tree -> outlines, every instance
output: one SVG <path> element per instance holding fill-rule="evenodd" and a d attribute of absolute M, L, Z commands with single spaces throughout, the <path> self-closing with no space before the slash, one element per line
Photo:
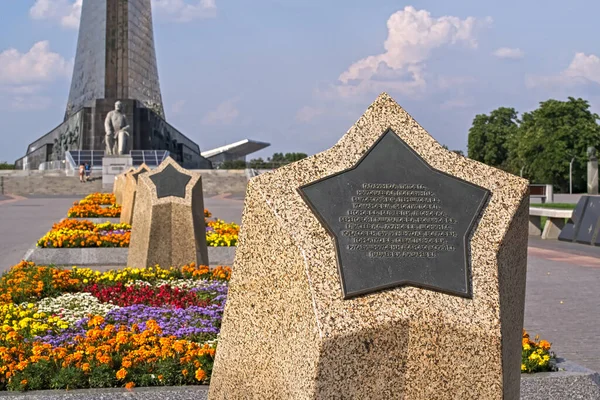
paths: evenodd
<path fill-rule="evenodd" d="M 509 148 L 509 143 L 512 137 L 516 135 L 519 128 L 518 114 L 514 108 L 501 107 L 489 113 L 491 115 L 481 114 L 475 116 L 472 126 L 469 131 L 468 140 L 468 157 L 475 160 L 482 162 L 488 165 L 504 169 L 508 169 Z"/>
<path fill-rule="evenodd" d="M 464 152 L 461 150 L 450 150 L 448 146 L 444 144 L 445 145 L 442 145 L 443 148 L 447 150 L 451 151 L 459 155 L 464 157 Z"/>
<path fill-rule="evenodd" d="M 219 167 L 219 169 L 245 169 L 246 167 L 246 162 L 242 160 L 227 160 L 222 163 Z"/>
<path fill-rule="evenodd" d="M 560 101 L 552 99 L 540 103 L 540 107 L 532 112 L 523 114 L 522 122 L 517 135 L 513 137 L 509 145 L 511 155 L 510 163 L 513 170 L 518 166 L 524 167 L 524 177 L 529 178 L 532 183 L 545 183 L 552 184 L 559 188 L 561 192 L 568 192 L 569 186 L 569 162 L 575 157 L 573 168 L 573 191 L 585 191 L 586 185 L 587 151 L 588 146 L 594 146 L 598 148 L 600 144 L 600 127 L 597 123 L 599 116 L 589 110 L 590 106 L 586 100 L 569 97 L 567 101 Z"/>

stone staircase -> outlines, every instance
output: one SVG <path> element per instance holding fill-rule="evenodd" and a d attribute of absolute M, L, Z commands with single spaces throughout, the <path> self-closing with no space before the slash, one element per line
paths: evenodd
<path fill-rule="evenodd" d="M 77 176 L 66 176 L 65 171 L 0 171 L 0 194 L 9 194 L 25 196 L 32 195 L 86 195 L 93 192 L 112 192 L 112 186 L 103 188 L 101 176 L 92 174 L 92 181 L 81 184 Z M 202 174 L 203 190 L 206 197 L 228 194 L 241 197 L 245 194 L 248 179 L 248 175 L 245 170 L 195 170 Z"/>
<path fill-rule="evenodd" d="M 0 194 L 11 194 L 24 196 L 31 195 L 86 195 L 93 192 L 102 192 L 108 190 L 103 190 L 101 177 L 97 177 L 86 183 L 80 183 L 78 176 L 65 176 L 65 174 L 53 173 L 42 171 L 14 171 L 17 172 L 29 172 L 25 173 L 0 174 Z"/>

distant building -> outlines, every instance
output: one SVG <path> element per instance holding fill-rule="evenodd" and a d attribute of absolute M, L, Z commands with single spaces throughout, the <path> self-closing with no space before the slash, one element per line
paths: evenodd
<path fill-rule="evenodd" d="M 250 154 L 270 146 L 270 143 L 263 142 L 247 139 L 210 150 L 201 153 L 201 156 L 209 160 L 215 168 L 226 161 L 246 161 L 246 156 Z"/>

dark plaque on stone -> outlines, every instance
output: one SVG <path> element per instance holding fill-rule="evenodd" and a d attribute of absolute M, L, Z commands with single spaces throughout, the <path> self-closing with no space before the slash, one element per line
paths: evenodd
<path fill-rule="evenodd" d="M 299 188 L 301 195 L 323 225 L 335 239 L 338 265 L 344 299 L 403 285 L 409 285 L 469 298 L 472 297 L 469 253 L 469 237 L 489 196 L 489 192 L 483 188 L 433 169 L 392 131 L 388 129 L 354 167 Z"/>
<path fill-rule="evenodd" d="M 157 196 L 159 199 L 164 197 L 173 196 L 185 198 L 187 184 L 190 180 L 191 176 L 179 172 L 176 168 L 171 165 L 167 165 L 160 173 L 150 176 L 150 177 L 157 189 Z"/>
<path fill-rule="evenodd" d="M 600 197 L 593 197 L 589 196 L 580 224 L 576 237 L 576 241 L 579 243 L 591 245 L 597 241 L 600 216 Z"/>
<path fill-rule="evenodd" d="M 587 196 L 582 196 L 573 212 L 572 216 L 561 231 L 559 235 L 558 240 L 562 241 L 566 241 L 573 242 L 578 235 L 578 231 L 581 226 L 581 222 L 585 211 L 589 197 Z"/>

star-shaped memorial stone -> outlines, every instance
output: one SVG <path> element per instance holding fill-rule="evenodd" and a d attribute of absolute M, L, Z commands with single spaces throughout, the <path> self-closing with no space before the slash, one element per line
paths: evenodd
<path fill-rule="evenodd" d="M 150 171 L 150 169 L 144 166 L 139 168 L 141 169 L 140 170 L 136 172 L 133 172 L 131 175 L 134 179 L 137 185 L 139 175 Z"/>
<path fill-rule="evenodd" d="M 179 172 L 176 168 L 171 165 L 167 165 L 161 172 L 150 176 L 150 178 L 154 184 L 157 190 L 157 196 L 159 199 L 164 197 L 173 196 L 185 198 L 186 191 L 186 187 L 191 178 L 191 176 Z"/>
<path fill-rule="evenodd" d="M 468 182 L 433 169 L 392 131 L 388 129 L 353 168 L 300 187 L 300 193 L 317 217 L 335 240 L 338 265 L 344 299 L 402 285 L 409 285 L 469 298 L 472 296 L 470 279 L 469 242 L 471 230 L 477 222 L 489 195 L 487 190 Z"/>

